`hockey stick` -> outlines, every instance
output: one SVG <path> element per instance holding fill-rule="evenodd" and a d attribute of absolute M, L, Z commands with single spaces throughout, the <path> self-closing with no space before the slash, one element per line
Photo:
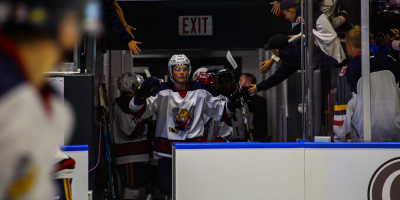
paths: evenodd
<path fill-rule="evenodd" d="M 115 195 L 117 200 L 121 199 L 120 198 L 119 192 L 118 181 L 114 181 L 113 178 L 117 178 L 116 171 L 114 164 L 114 155 L 112 145 L 111 135 L 110 128 L 110 120 L 109 116 L 107 92 L 105 85 L 105 78 L 103 75 L 103 79 L 102 86 L 99 86 L 99 93 L 100 105 L 102 108 L 102 119 L 104 123 L 105 128 L 104 131 L 104 140 L 106 152 L 106 159 L 108 163 L 109 171 L 110 185 L 111 199 L 114 200 L 114 193 Z"/>
<path fill-rule="evenodd" d="M 245 108 L 245 103 L 243 97 L 240 98 L 242 107 L 242 112 L 244 119 L 245 129 L 245 133 L 248 137 L 248 141 L 250 142 L 253 141 L 253 138 L 251 134 L 250 133 L 248 123 L 247 116 Z M 238 68 L 237 64 L 231 54 L 229 50 L 227 53 L 227 59 L 234 69 L 235 70 Z M 239 81 L 240 88 L 242 88 L 241 86 L 240 79 L 239 79 L 238 83 Z"/>

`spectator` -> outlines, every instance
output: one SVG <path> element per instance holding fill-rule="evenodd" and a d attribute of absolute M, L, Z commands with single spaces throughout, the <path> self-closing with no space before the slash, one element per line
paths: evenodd
<path fill-rule="evenodd" d="M 389 34 L 387 37 L 390 42 L 391 42 L 392 52 L 392 53 L 396 60 L 399 65 L 400 65 L 400 35 L 399 30 L 395 29 L 392 29 L 393 34 L 392 37 Z"/>
<path fill-rule="evenodd" d="M 398 85 L 400 80 L 400 69 L 394 59 L 388 55 L 370 52 L 370 59 L 371 107 L 371 137 L 372 141 L 400 141 L 400 90 Z M 364 141 L 362 94 L 363 89 L 361 73 L 362 69 L 361 52 L 361 30 L 357 28 L 352 28 L 346 35 L 346 48 L 348 53 L 352 60 L 345 64 L 339 75 L 341 83 L 338 88 L 338 96 L 340 96 L 335 107 L 335 124 L 334 128 L 335 136 L 335 141 L 346 141 L 346 134 L 350 134 L 352 141 Z"/>
<path fill-rule="evenodd" d="M 246 104 L 246 111 L 248 119 L 250 131 L 254 136 L 254 141 L 265 142 L 271 140 L 267 138 L 268 134 L 268 130 L 267 109 L 267 103 L 266 99 L 256 94 L 251 95 L 249 100 Z M 245 86 L 249 88 L 252 84 L 256 84 L 256 78 L 253 74 L 245 73 L 240 77 L 240 82 L 242 87 Z"/>
<path fill-rule="evenodd" d="M 313 24 L 314 42 L 319 49 L 323 52 L 328 55 L 336 59 L 338 62 L 342 62 L 346 57 L 336 33 L 329 21 L 323 13 L 319 10 L 313 10 Z M 280 5 L 282 12 L 285 16 L 285 18 L 293 23 L 296 22 L 300 22 L 298 18 L 300 14 L 299 9 L 300 9 L 300 5 L 298 0 L 284 0 Z M 271 61 L 271 59 L 260 64 L 264 66 L 260 70 L 261 73 L 267 73 L 272 66 L 274 62 L 279 62 L 280 58 L 274 54 Z M 300 38 L 300 30 L 297 30 L 298 34 L 292 37 L 289 41 L 294 42 Z"/>
<path fill-rule="evenodd" d="M 128 25 L 124 17 L 122 10 L 116 1 L 117 0 L 103 0 L 103 18 L 106 24 L 112 28 L 115 33 L 116 33 L 127 43 L 131 53 L 139 54 L 141 51 L 139 47 L 137 45 L 142 43 L 134 40 L 134 37 L 131 31 L 137 29 Z"/>
<path fill-rule="evenodd" d="M 347 12 L 343 10 L 344 11 L 340 11 L 338 16 L 336 17 L 334 13 L 338 0 L 313 0 L 313 6 L 314 10 L 321 10 L 326 16 L 330 21 L 334 29 L 338 28 L 347 21 Z M 282 0 L 277 0 L 273 2 L 272 1 L 271 5 L 274 5 L 271 11 L 273 14 L 277 14 L 280 10 L 281 8 L 280 7 Z"/>

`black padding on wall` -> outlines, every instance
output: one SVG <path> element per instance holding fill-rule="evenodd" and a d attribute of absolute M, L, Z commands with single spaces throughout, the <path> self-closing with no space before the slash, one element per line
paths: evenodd
<path fill-rule="evenodd" d="M 94 120 L 93 111 L 94 107 L 93 90 L 93 76 L 65 76 L 64 95 L 65 99 L 71 104 L 74 110 L 75 116 L 75 127 L 70 140 L 66 145 L 89 145 L 89 158 L 92 158 L 94 149 L 92 149 L 93 145 L 91 144 L 92 140 L 92 136 L 94 129 Z"/>

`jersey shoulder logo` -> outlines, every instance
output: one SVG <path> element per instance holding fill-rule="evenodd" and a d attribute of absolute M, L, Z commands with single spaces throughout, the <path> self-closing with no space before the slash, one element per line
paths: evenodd
<path fill-rule="evenodd" d="M 348 66 L 343 66 L 339 74 L 339 76 L 343 76 L 345 74 L 347 67 Z"/>
<path fill-rule="evenodd" d="M 179 130 L 184 131 L 185 131 L 189 130 L 192 124 L 193 119 L 194 115 L 195 106 L 194 105 L 187 109 L 176 107 L 172 109 L 172 112 L 170 116 L 173 117 L 174 122 L 175 126 L 174 128 L 170 127 L 169 126 L 169 131 L 178 134 Z"/>
<path fill-rule="evenodd" d="M 296 19 L 295 24 L 295 25 L 299 24 L 301 20 L 301 17 L 300 16 Z"/>

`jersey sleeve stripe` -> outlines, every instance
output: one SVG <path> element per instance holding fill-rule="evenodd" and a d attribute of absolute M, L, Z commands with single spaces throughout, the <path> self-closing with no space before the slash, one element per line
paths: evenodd
<path fill-rule="evenodd" d="M 334 107 L 334 111 L 340 111 L 347 110 L 347 104 L 345 105 L 335 105 Z"/>
<path fill-rule="evenodd" d="M 344 122 L 345 121 L 342 121 L 334 120 L 334 126 L 343 126 Z"/>

